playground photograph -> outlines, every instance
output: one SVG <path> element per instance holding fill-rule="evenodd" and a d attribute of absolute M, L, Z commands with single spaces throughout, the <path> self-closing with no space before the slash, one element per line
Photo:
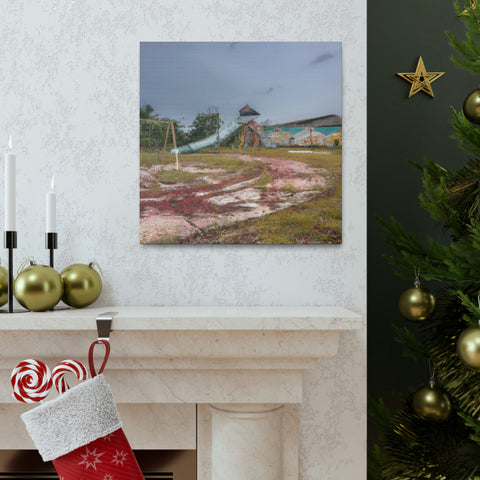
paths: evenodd
<path fill-rule="evenodd" d="M 339 244 L 342 240 L 342 52 L 340 42 L 140 42 L 140 109 L 139 113 L 140 181 L 140 244 Z"/>

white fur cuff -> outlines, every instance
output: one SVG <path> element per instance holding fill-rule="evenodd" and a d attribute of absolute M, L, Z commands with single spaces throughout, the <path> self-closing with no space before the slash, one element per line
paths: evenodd
<path fill-rule="evenodd" d="M 110 387 L 106 382 L 102 374 L 94 378 L 81 383 L 53 400 L 45 403 L 34 409 L 22 414 L 21 417 L 26 425 L 28 432 L 44 461 L 53 460 L 93 441 L 114 432 L 122 426 Z"/>

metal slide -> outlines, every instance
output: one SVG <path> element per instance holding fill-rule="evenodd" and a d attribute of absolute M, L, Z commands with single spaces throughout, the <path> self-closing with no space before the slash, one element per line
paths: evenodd
<path fill-rule="evenodd" d="M 227 138 L 240 128 L 243 125 L 233 120 L 230 124 L 226 125 L 219 130 L 219 135 L 215 134 L 198 141 L 182 146 L 177 149 L 179 154 L 194 152 L 209 146 L 213 146 L 217 144 L 218 135 L 220 138 L 220 142 Z M 171 149 L 171 153 L 175 153 L 175 149 Z"/>

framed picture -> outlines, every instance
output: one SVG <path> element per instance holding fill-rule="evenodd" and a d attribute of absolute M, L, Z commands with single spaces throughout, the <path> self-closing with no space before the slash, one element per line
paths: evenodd
<path fill-rule="evenodd" d="M 140 47 L 140 109 L 139 132 L 140 154 L 140 242 L 144 244 L 339 244 L 342 238 L 342 67 L 341 42 L 141 42 Z"/>

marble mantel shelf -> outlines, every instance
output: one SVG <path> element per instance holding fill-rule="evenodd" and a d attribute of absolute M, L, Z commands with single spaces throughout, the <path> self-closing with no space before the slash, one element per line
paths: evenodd
<path fill-rule="evenodd" d="M 17 404 L 11 396 L 10 371 L 20 361 L 27 358 L 38 358 L 52 367 L 59 361 L 70 358 L 85 362 L 89 345 L 97 338 L 96 317 L 104 312 L 115 312 L 110 339 L 111 355 L 104 373 L 112 389 L 130 441 L 135 448 L 197 449 L 198 480 L 243 480 L 248 477 L 266 480 L 298 480 L 298 427 L 299 407 L 303 399 L 304 369 L 322 368 L 322 359 L 336 356 L 342 332 L 364 328 L 362 316 L 344 308 L 330 307 L 141 307 L 106 306 L 93 308 L 7 314 L 0 316 L 0 449 L 33 448 L 18 415 L 30 406 Z M 98 355 L 104 351 L 99 345 Z"/>
<path fill-rule="evenodd" d="M 342 307 L 295 307 L 289 306 L 269 307 L 138 307 L 109 306 L 81 309 L 68 309 L 43 312 L 33 312 L 6 314 L 0 315 L 0 332 L 6 330 L 78 330 L 96 330 L 95 317 L 103 312 L 115 312 L 112 327 L 113 331 L 173 331 L 193 330 L 198 331 L 260 331 L 264 330 L 297 331 L 353 330 L 363 328 L 362 316 Z"/>

